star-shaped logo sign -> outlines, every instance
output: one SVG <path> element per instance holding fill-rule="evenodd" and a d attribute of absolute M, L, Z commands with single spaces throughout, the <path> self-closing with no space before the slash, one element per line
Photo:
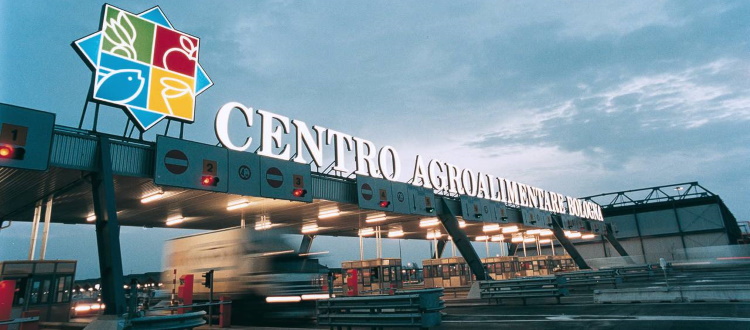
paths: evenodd
<path fill-rule="evenodd" d="M 166 117 L 189 122 L 194 122 L 195 97 L 213 84 L 198 62 L 199 38 L 175 30 L 158 6 L 137 15 L 107 4 L 103 10 L 100 31 L 76 41 L 72 44 L 93 71 L 93 100 L 125 108 L 144 132 Z"/>

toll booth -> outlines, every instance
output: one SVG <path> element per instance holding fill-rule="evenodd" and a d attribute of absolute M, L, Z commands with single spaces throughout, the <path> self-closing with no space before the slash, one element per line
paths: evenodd
<path fill-rule="evenodd" d="M 403 288 L 401 267 L 401 259 L 395 258 L 382 258 L 378 259 L 357 261 L 348 261 L 342 262 L 342 272 L 346 278 L 342 281 L 346 285 L 349 272 L 349 270 L 356 270 L 357 274 L 357 292 L 363 294 L 387 294 L 390 290 Z"/>
<path fill-rule="evenodd" d="M 553 271 L 558 272 L 574 271 L 579 270 L 574 260 L 570 256 L 566 255 L 560 256 L 552 256 L 552 267 Z"/>
<path fill-rule="evenodd" d="M 488 274 L 490 278 L 497 280 L 516 278 L 518 276 L 519 266 L 518 257 L 510 256 L 502 256 L 500 257 L 495 257 L 483 258 L 481 262 L 485 265 Z"/>
<path fill-rule="evenodd" d="M 518 261 L 519 267 L 518 272 L 521 277 L 532 276 L 543 276 L 552 274 L 553 264 L 551 256 L 543 255 L 538 256 L 518 257 Z"/>
<path fill-rule="evenodd" d="M 74 280 L 77 261 L 72 260 L 36 261 L 0 261 L 0 281 L 9 280 L 15 281 L 15 287 L 11 310 L 11 318 L 20 318 L 23 311 L 38 311 L 41 322 L 68 322 L 70 315 L 73 280 Z"/>
<path fill-rule="evenodd" d="M 468 265 L 463 257 L 453 257 L 449 258 L 429 259 L 423 260 L 423 268 L 424 284 L 425 288 L 445 287 L 443 288 L 454 287 L 468 286 L 473 282 L 474 278 Z"/>

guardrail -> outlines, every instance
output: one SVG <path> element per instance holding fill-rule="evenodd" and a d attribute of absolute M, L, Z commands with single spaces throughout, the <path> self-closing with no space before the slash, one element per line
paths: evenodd
<path fill-rule="evenodd" d="M 452 295 L 454 299 L 455 298 L 459 298 L 459 293 L 464 299 L 469 292 L 471 287 L 469 286 L 459 286 L 457 287 L 448 287 L 444 288 L 443 287 L 445 296 Z"/>
<path fill-rule="evenodd" d="M 644 265 L 623 266 L 610 268 L 613 270 L 626 281 L 643 280 L 647 280 L 655 275 L 655 267 L 650 264 L 642 264 Z"/>
<path fill-rule="evenodd" d="M 492 281 L 480 281 L 479 286 L 481 299 L 495 300 L 499 304 L 501 300 L 506 299 L 518 298 L 522 299 L 524 306 L 527 298 L 535 298 L 552 297 L 556 298 L 558 305 L 560 302 L 560 297 L 569 295 L 566 286 L 567 278 L 558 276 L 545 276 L 543 277 L 537 277 Z"/>
<path fill-rule="evenodd" d="M 443 294 L 443 288 L 408 291 L 397 291 L 395 295 L 383 295 L 352 297 L 342 297 L 317 300 L 317 324 L 323 326 L 328 326 L 332 329 L 337 328 L 358 326 L 378 328 L 389 327 L 417 327 L 423 329 L 440 325 L 441 321 L 440 311 L 444 309 Z"/>
<path fill-rule="evenodd" d="M 599 285 L 605 284 L 612 285 L 617 289 L 617 285 L 622 283 L 623 279 L 614 269 L 607 269 L 605 270 L 588 270 L 567 272 L 556 275 L 557 276 L 566 278 L 566 284 L 568 287 L 575 286 L 583 286 L 588 288 Z"/>
<path fill-rule="evenodd" d="M 130 326 L 128 329 L 134 330 L 147 329 L 191 329 L 202 325 L 206 323 L 204 319 L 206 315 L 206 311 L 198 311 L 181 314 L 167 315 L 153 316 L 134 318 L 129 320 Z"/>
<path fill-rule="evenodd" d="M 20 324 L 20 329 L 25 329 L 24 325 L 28 323 L 35 322 L 37 323 L 35 329 L 38 329 L 39 316 L 35 316 L 33 317 L 25 317 L 13 319 L 2 321 L 0 321 L 0 326 Z M 31 325 L 33 324 L 28 324 Z"/>
<path fill-rule="evenodd" d="M 225 297 L 221 297 L 219 301 L 200 303 L 196 303 L 189 305 L 179 305 L 155 307 L 140 311 L 143 313 L 154 311 L 173 310 L 184 311 L 188 311 L 192 308 L 208 309 L 211 306 L 219 306 L 218 315 L 215 309 L 209 317 L 213 319 L 218 318 L 218 326 L 221 328 L 230 327 L 231 323 L 231 307 L 232 301 Z"/>

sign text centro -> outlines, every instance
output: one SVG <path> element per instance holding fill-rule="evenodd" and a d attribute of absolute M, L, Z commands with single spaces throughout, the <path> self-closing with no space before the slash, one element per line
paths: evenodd
<path fill-rule="evenodd" d="M 376 147 L 373 142 L 330 129 L 314 125 L 311 130 L 305 122 L 276 114 L 263 110 L 250 108 L 236 102 L 230 102 L 220 108 L 215 119 L 215 133 L 222 145 L 232 150 L 245 151 L 249 149 L 253 141 L 252 137 L 247 136 L 241 145 L 234 144 L 229 136 L 230 114 L 236 110 L 241 114 L 247 127 L 253 127 L 255 114 L 259 117 L 261 123 L 260 146 L 257 151 L 258 155 L 302 163 L 310 163 L 305 157 L 308 153 L 318 167 L 323 167 L 324 147 L 332 145 L 334 152 L 333 170 L 343 173 L 348 173 L 346 158 L 347 152 L 354 151 L 355 174 L 397 181 L 401 173 L 400 159 L 395 149 L 391 146 Z M 453 165 L 437 160 L 424 161 L 419 154 L 416 158 L 411 184 L 436 190 L 482 198 L 509 204 L 540 209 L 551 212 L 571 215 L 596 220 L 603 220 L 601 209 L 598 204 L 559 194 L 468 169 L 461 169 Z M 291 125 L 295 128 L 295 153 L 291 157 L 291 146 L 282 139 L 291 132 Z"/>

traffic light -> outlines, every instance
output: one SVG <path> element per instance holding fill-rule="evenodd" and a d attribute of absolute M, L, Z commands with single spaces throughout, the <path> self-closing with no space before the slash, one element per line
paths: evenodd
<path fill-rule="evenodd" d="M 201 179 L 201 184 L 204 186 L 217 186 L 220 178 L 212 176 L 208 175 L 204 175 Z"/>
<path fill-rule="evenodd" d="M 213 286 L 213 276 L 214 270 L 211 270 L 207 272 L 202 274 L 201 276 L 204 278 L 203 285 L 208 288 L 212 288 Z"/>
<path fill-rule="evenodd" d="M 392 203 L 389 201 L 383 200 L 385 201 L 380 201 L 379 205 L 381 208 L 385 208 L 389 206 Z"/>
<path fill-rule="evenodd" d="M 6 159 L 23 160 L 25 153 L 25 149 L 21 147 L 17 147 L 15 148 L 9 145 L 0 145 L 0 159 Z"/>
<path fill-rule="evenodd" d="M 307 191 L 306 189 L 299 188 L 295 188 L 294 190 L 293 188 L 292 195 L 295 197 L 303 197 L 306 195 Z"/>

